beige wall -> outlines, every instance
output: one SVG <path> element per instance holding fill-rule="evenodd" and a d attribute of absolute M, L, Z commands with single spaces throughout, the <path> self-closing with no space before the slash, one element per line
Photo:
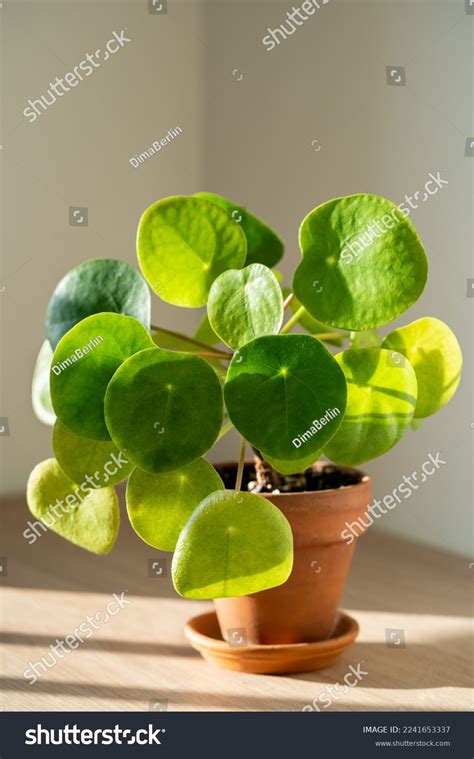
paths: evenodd
<path fill-rule="evenodd" d="M 404 503 L 378 521 L 377 527 L 470 555 L 472 548 L 472 300 L 466 297 L 466 279 L 472 276 L 472 159 L 464 157 L 465 141 L 472 133 L 472 23 L 461 1 L 425 2 L 331 0 L 275 50 L 267 52 L 261 42 L 268 26 L 275 27 L 283 20 L 290 2 L 188 2 L 168 0 L 168 15 L 150 17 L 144 3 L 14 3 L 4 9 L 4 22 L 8 27 L 3 164 L 5 168 L 4 293 L 0 296 L 4 317 L 2 414 L 10 417 L 11 438 L 1 440 L 5 491 L 21 490 L 32 465 L 49 454 L 49 433 L 33 418 L 29 402 L 30 372 L 43 335 L 42 318 L 51 290 L 64 272 L 87 257 L 110 256 L 135 261 L 134 234 L 140 210 L 157 197 L 205 189 L 220 192 L 251 208 L 273 225 L 287 241 L 287 257 L 282 269 L 288 277 L 298 261 L 297 231 L 301 218 L 318 203 L 337 195 L 372 191 L 398 201 L 422 188 L 430 172 L 440 172 L 450 183 L 411 215 L 430 256 L 430 277 L 424 295 L 401 322 L 432 314 L 449 323 L 460 339 L 467 362 L 463 383 L 454 400 L 416 433 L 409 432 L 398 448 L 365 468 L 374 476 L 375 495 L 381 497 L 421 466 L 430 452 L 442 451 L 447 464 Z M 66 71 L 125 25 L 133 41 L 31 126 L 21 114 L 27 99 L 42 93 L 50 79 Z M 127 159 L 176 124 L 184 130 L 179 140 L 138 170 L 130 167 Z M 195 322 L 198 315 L 155 303 L 154 318 L 165 325 L 184 328 Z M 89 227 L 83 230 L 68 226 L 68 205 L 89 206 Z M 385 65 L 406 66 L 406 87 L 386 85 Z M 238 442 L 231 434 L 219 446 L 215 457 L 236 457 Z"/>
<path fill-rule="evenodd" d="M 415 433 L 410 430 L 397 448 L 364 468 L 374 477 L 374 496 L 381 498 L 422 465 L 430 453 L 442 451 L 446 464 L 398 507 L 380 519 L 375 527 L 471 556 L 472 549 L 472 310 L 474 302 L 466 297 L 466 278 L 474 276 L 472 265 L 472 160 L 464 156 L 466 138 L 472 133 L 472 34 L 474 18 L 465 14 L 463 2 L 403 2 L 378 0 L 371 2 L 331 0 L 290 37 L 269 53 L 261 43 L 268 27 L 275 28 L 285 18 L 290 2 L 241 3 L 229 1 L 209 4 L 205 26 L 212 47 L 207 62 L 207 92 L 214 109 L 207 135 L 207 185 L 257 210 L 282 233 L 287 243 L 287 258 L 282 268 L 289 278 L 298 260 L 297 232 L 300 221 L 311 208 L 332 197 L 359 192 L 376 193 L 399 202 L 422 187 L 432 171 L 450 182 L 411 216 L 424 242 L 430 261 L 430 277 L 422 298 L 398 323 L 406 323 L 427 314 L 445 320 L 458 335 L 466 359 L 463 382 L 453 401 Z M 406 87 L 386 85 L 385 65 L 405 66 Z M 244 76 L 239 82 L 231 77 L 236 67 Z"/>
<path fill-rule="evenodd" d="M 168 195 L 193 193 L 201 189 L 205 158 L 202 148 L 206 114 L 203 108 L 205 50 L 200 41 L 202 12 L 197 3 L 170 1 L 168 15 L 151 16 L 145 3 L 64 2 L 6 3 L 3 12 L 5 77 L 3 143 L 4 193 L 3 267 L 1 279 L 7 289 L 2 295 L 2 415 L 10 418 L 10 438 L 0 438 L 3 492 L 22 491 L 31 466 L 50 455 L 50 430 L 35 420 L 29 400 L 32 368 L 44 335 L 44 311 L 57 281 L 72 267 L 91 257 L 116 257 L 136 265 L 135 234 L 140 212 L 154 200 Z M 31 124 L 22 114 L 28 99 L 35 99 L 47 90 L 49 82 L 73 69 L 87 53 L 95 51 L 126 26 L 131 41 Z M 153 159 L 135 170 L 127 160 L 178 125 L 183 133 Z M 156 321 L 185 328 L 196 320 L 195 312 L 173 309 L 155 299 L 153 316 Z M 68 206 L 88 206 L 88 228 L 68 226 Z"/>

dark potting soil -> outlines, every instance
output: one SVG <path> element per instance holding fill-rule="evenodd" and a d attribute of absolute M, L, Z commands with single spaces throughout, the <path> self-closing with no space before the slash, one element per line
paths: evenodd
<path fill-rule="evenodd" d="M 341 488 L 357 484 L 362 480 L 362 473 L 355 470 L 340 468 L 330 464 L 321 464 L 312 467 L 299 474 L 291 475 L 281 475 L 260 459 L 256 459 L 256 465 L 245 464 L 242 482 L 242 490 L 254 493 L 291 493 L 309 491 L 317 491 Z M 231 465 L 215 465 L 227 489 L 234 489 L 236 480 L 237 464 Z"/>

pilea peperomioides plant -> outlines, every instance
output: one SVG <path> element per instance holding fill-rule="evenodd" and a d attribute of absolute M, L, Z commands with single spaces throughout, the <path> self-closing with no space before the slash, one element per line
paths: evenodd
<path fill-rule="evenodd" d="M 284 288 L 272 268 L 282 256 L 283 246 L 276 234 L 249 212 L 216 195 L 202 192 L 194 197 L 170 197 L 149 206 L 140 220 L 137 240 L 138 258 L 143 277 L 128 264 L 114 260 L 89 260 L 68 273 L 58 285 L 47 309 L 46 340 L 39 354 L 33 382 L 34 409 L 41 420 L 53 425 L 53 458 L 39 464 L 30 475 L 27 494 L 30 511 L 58 534 L 91 551 L 104 554 L 111 549 L 119 528 L 119 508 L 113 485 L 127 478 L 127 511 L 134 530 L 150 546 L 173 553 L 172 576 L 177 592 L 189 598 L 215 598 L 248 594 L 283 584 L 291 573 L 293 556 L 291 527 L 279 509 L 257 492 L 288 486 L 323 454 L 337 465 L 355 466 L 386 453 L 416 421 L 437 412 L 453 396 L 460 379 L 462 356 L 452 330 L 435 318 L 424 318 L 381 337 L 377 329 L 397 318 L 417 300 L 426 284 L 428 260 L 407 211 L 380 197 L 362 194 L 332 200 L 314 209 L 303 221 L 299 236 L 302 258 L 293 278 L 293 291 Z M 150 290 L 162 299 L 177 306 L 208 309 L 193 338 L 150 325 Z M 225 489 L 218 471 L 202 457 L 234 426 L 243 437 L 234 490 Z M 253 447 L 261 470 L 272 474 L 267 483 L 261 477 L 253 492 L 241 492 L 246 442 Z M 348 348 L 334 355 L 325 344 Z M 288 334 L 298 324 L 307 334 Z M 291 315 L 282 327 L 286 306 Z"/>

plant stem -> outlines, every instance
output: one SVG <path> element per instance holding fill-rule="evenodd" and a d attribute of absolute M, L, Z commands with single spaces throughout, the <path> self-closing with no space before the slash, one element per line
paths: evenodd
<path fill-rule="evenodd" d="M 295 298 L 295 294 L 293 292 L 288 295 L 283 304 L 283 308 L 286 309 L 291 303 L 294 299 Z"/>
<path fill-rule="evenodd" d="M 306 309 L 302 305 L 293 315 L 285 325 L 280 329 L 280 334 L 284 334 L 288 332 L 299 320 L 304 313 Z"/>
<path fill-rule="evenodd" d="M 206 358 L 213 358 L 221 360 L 229 360 L 233 357 L 231 354 L 227 355 L 222 355 L 222 353 L 216 352 L 202 352 L 200 351 L 191 350 L 187 351 L 182 351 L 194 355 Z"/>
<path fill-rule="evenodd" d="M 219 433 L 218 437 L 216 441 L 217 442 L 234 427 L 232 423 L 230 421 L 224 425 L 221 429 Z"/>
<path fill-rule="evenodd" d="M 205 349 L 207 352 L 212 347 L 202 342 L 181 333 L 177 332 L 157 326 L 152 324 L 151 329 L 157 332 L 161 332 L 189 343 Z M 226 352 L 216 348 L 213 352 L 214 356 L 217 354 L 223 358 L 232 358 L 233 353 Z"/>
<path fill-rule="evenodd" d="M 243 475 L 246 449 L 246 441 L 244 437 L 242 437 L 241 440 L 239 461 L 238 466 L 236 479 L 235 490 L 240 492 L 241 488 Z"/>
<path fill-rule="evenodd" d="M 339 332 L 330 332 L 326 333 L 316 333 L 312 335 L 314 337 L 320 340 L 326 340 L 337 339 L 342 338 L 342 340 L 345 336 L 343 333 Z"/>

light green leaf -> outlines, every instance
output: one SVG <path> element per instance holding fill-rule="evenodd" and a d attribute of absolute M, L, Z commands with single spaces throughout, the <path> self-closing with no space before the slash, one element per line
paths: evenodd
<path fill-rule="evenodd" d="M 53 348 L 57 347 L 60 339 L 76 324 L 90 315 L 103 312 L 112 312 L 134 317 L 148 329 L 150 325 L 150 292 L 140 273 L 126 262 L 110 259 L 95 259 L 84 262 L 68 272 L 58 284 L 48 305 L 46 320 L 46 332 Z"/>
<path fill-rule="evenodd" d="M 52 404 L 50 390 L 50 370 L 53 353 L 49 340 L 45 340 L 42 345 L 35 363 L 32 382 L 32 403 L 34 412 L 37 418 L 45 424 L 50 426 L 54 425 L 56 417 Z"/>
<path fill-rule="evenodd" d="M 174 551 L 180 532 L 198 504 L 211 493 L 224 488 L 222 481 L 214 468 L 202 458 L 186 466 L 164 474 L 154 475 L 135 469 L 128 482 L 126 495 L 128 515 L 135 531 L 142 540 L 157 549 L 167 551 Z"/>
<path fill-rule="evenodd" d="M 264 459 L 277 471 L 282 474 L 287 475 L 300 474 L 313 465 L 318 459 L 321 453 L 321 451 L 317 453 L 312 453 L 298 460 L 292 461 L 276 459 L 263 452 L 261 452 Z"/>
<path fill-rule="evenodd" d="M 300 245 L 303 258 L 294 275 L 293 288 L 298 298 L 311 315 L 325 324 L 353 331 L 369 330 L 392 321 L 409 308 L 421 295 L 427 279 L 427 261 L 425 251 L 412 223 L 392 202 L 374 195 L 360 194 L 331 200 L 314 209 L 303 221 L 300 231 Z"/>
<path fill-rule="evenodd" d="M 106 554 L 112 549 L 118 533 L 120 518 L 120 513 L 117 496 L 112 487 L 95 490 L 85 483 L 77 484 L 71 481 L 64 473 L 55 459 L 47 459 L 36 466 L 29 477 L 27 488 L 27 503 L 32 514 L 54 532 L 78 546 L 97 554 Z"/>
<path fill-rule="evenodd" d="M 229 268 L 239 268 L 244 265 L 247 251 L 246 238 L 241 228 L 223 210 L 212 203 L 195 197 L 178 197 L 165 198 L 152 205 L 144 212 L 138 227 L 137 247 L 138 259 L 143 273 L 153 291 L 167 302 L 186 307 L 197 307 L 205 305 L 210 287 L 217 276 Z"/>
<path fill-rule="evenodd" d="M 408 359 L 415 371 L 418 384 L 418 394 L 415 417 L 422 418 L 432 415 L 445 405 L 455 393 L 460 381 L 463 361 L 461 349 L 455 335 L 445 323 L 435 318 L 427 317 L 418 320 L 404 327 L 395 330 L 385 337 L 381 347 L 397 351 Z"/>
<path fill-rule="evenodd" d="M 261 263 L 271 268 L 276 265 L 283 255 L 284 247 L 282 242 L 275 232 L 260 220 L 239 206 L 221 196 L 212 193 L 202 192 L 194 196 L 210 201 L 223 209 L 230 215 L 234 222 L 240 225 L 246 237 L 248 249 L 245 264 Z"/>
<path fill-rule="evenodd" d="M 324 448 L 324 454 L 336 464 L 348 466 L 355 466 L 382 455 L 398 442 L 412 422 L 417 396 L 417 385 L 415 373 L 409 362 L 397 352 L 374 348 L 350 349 L 335 356 L 346 376 L 348 390 L 347 411 L 338 432 Z"/>
<path fill-rule="evenodd" d="M 293 561 L 293 542 L 291 528 L 281 511 L 267 500 L 255 495 L 230 491 L 217 491 L 206 498 L 193 513 L 180 535 L 172 563 L 173 583 L 178 593 L 186 598 L 207 599 L 252 594 L 284 583 L 290 575 Z"/>
<path fill-rule="evenodd" d="M 102 313 L 88 317 L 73 327 L 60 341 L 53 357 L 50 379 L 53 407 L 58 417 L 67 427 L 78 435 L 99 440 L 106 440 L 110 438 L 105 422 L 103 405 L 106 388 L 116 370 L 124 360 L 136 352 L 155 345 L 144 326 L 133 318 L 112 313 Z"/>
<path fill-rule="evenodd" d="M 278 333 L 283 320 L 283 301 L 280 287 L 276 278 L 269 268 L 261 264 L 253 264 L 241 270 L 227 270 L 216 279 L 211 288 L 208 301 L 208 313 L 211 326 L 220 339 L 232 348 L 237 349 L 254 338 Z"/>
<path fill-rule="evenodd" d="M 335 433 L 342 420 L 346 404 L 346 384 L 344 375 L 336 360 L 320 341 L 308 335 L 280 335 L 258 338 L 242 347 L 234 356 L 230 364 L 224 391 L 229 417 L 241 434 L 259 450 L 280 461 L 297 462 L 312 456 L 316 457 L 321 449 Z"/>
<path fill-rule="evenodd" d="M 206 453 L 216 440 L 222 424 L 223 412 L 222 390 L 215 372 L 205 360 L 197 356 L 154 348 L 140 352 L 126 361 L 117 371 L 108 386 L 105 401 L 105 413 L 108 430 L 114 442 L 138 468 L 153 474 L 171 471 L 194 461 Z"/>
<path fill-rule="evenodd" d="M 135 467 L 111 441 L 100 441 L 78 436 L 57 419 L 53 431 L 52 444 L 54 453 L 61 468 L 68 477 L 75 482 L 92 484 L 93 487 L 100 488 L 117 484 L 127 478 Z"/>

